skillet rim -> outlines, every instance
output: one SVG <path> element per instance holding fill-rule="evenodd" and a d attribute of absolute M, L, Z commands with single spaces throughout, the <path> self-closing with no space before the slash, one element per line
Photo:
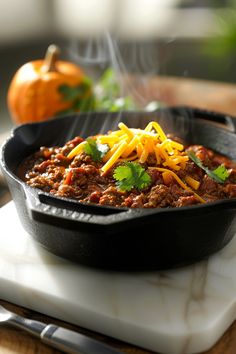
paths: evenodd
<path fill-rule="evenodd" d="M 49 119 L 45 121 L 26 123 L 12 128 L 10 132 L 9 136 L 1 146 L 0 149 L 0 166 L 9 177 L 19 184 L 20 184 L 25 193 L 32 190 L 38 195 L 43 195 L 64 203 L 69 202 L 77 205 L 80 207 L 85 208 L 105 209 L 108 211 L 114 212 L 107 215 L 95 215 L 97 220 L 100 216 L 107 221 L 100 224 L 105 225 L 109 225 L 110 223 L 114 224 L 114 220 L 108 221 L 109 217 L 113 219 L 115 214 L 117 219 L 119 219 L 118 215 L 127 214 L 132 214 L 134 219 L 155 214 L 167 214 L 171 213 L 178 214 L 188 214 L 196 211 L 223 208 L 227 207 L 236 209 L 236 198 L 223 199 L 203 204 L 192 205 L 179 208 L 172 207 L 168 208 L 136 208 L 104 206 L 87 203 L 83 203 L 75 199 L 63 197 L 59 197 L 43 191 L 37 188 L 29 186 L 16 175 L 9 167 L 5 158 L 5 151 L 9 143 L 17 137 L 18 132 L 27 127 L 48 125 L 50 122 L 64 120 L 68 118 L 74 119 L 79 114 L 71 114 L 63 116 Z M 156 114 L 161 111 L 176 112 L 186 112 L 186 114 L 191 114 L 196 113 L 202 115 L 212 115 L 214 120 L 214 116 L 228 118 L 232 120 L 236 118 L 230 115 L 227 115 L 213 111 L 204 109 L 185 106 L 176 106 L 172 107 L 161 108 L 153 112 L 137 111 L 122 111 L 123 115 L 127 114 L 132 116 L 139 114 Z M 95 115 L 107 113 L 107 112 L 98 112 L 94 111 L 92 112 L 81 113 L 84 114 Z M 219 127 L 220 130 L 225 130 L 227 134 L 231 134 L 235 136 L 235 132 L 229 131 Z M 209 125 L 209 121 L 205 121 L 204 117 L 197 118 Z M 119 112 L 108 112 L 108 114 L 114 115 L 119 114 Z M 70 209 L 68 208 L 57 206 L 52 206 L 61 209 Z M 235 131 L 236 129 L 236 123 L 232 122 Z M 119 221 L 123 222 L 122 217 Z M 80 212 L 85 213 L 82 209 Z"/>

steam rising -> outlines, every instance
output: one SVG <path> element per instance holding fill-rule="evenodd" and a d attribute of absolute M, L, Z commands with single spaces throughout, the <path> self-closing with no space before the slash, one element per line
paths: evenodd
<path fill-rule="evenodd" d="M 125 44 L 121 45 L 117 39 L 113 37 L 107 31 L 103 38 L 90 38 L 86 43 L 72 42 L 68 50 L 68 54 L 73 61 L 84 67 L 88 74 L 96 80 L 99 78 L 105 68 L 111 67 L 115 73 L 120 86 L 120 90 L 121 96 L 130 95 L 136 99 L 139 103 L 140 108 L 143 108 L 147 101 L 148 92 L 144 95 L 140 95 L 140 94 L 133 82 L 129 77 L 130 74 L 138 74 L 139 85 L 140 83 L 143 87 L 144 92 L 145 90 L 147 77 L 157 75 L 159 71 L 158 63 L 159 61 L 157 48 L 151 43 L 144 43 L 140 44 L 135 42 L 129 45 Z"/>
<path fill-rule="evenodd" d="M 118 40 L 112 36 L 107 32 L 103 37 L 97 38 L 91 38 L 84 43 L 76 41 L 72 41 L 70 45 L 67 49 L 68 55 L 72 61 L 84 68 L 88 75 L 92 78 L 95 83 L 100 77 L 105 69 L 109 67 L 113 69 L 120 87 L 120 96 L 130 96 L 134 98 L 135 102 L 138 102 L 139 110 L 144 110 L 147 103 L 147 99 L 151 96 L 151 89 L 149 83 L 149 79 L 159 74 L 159 54 L 158 49 L 154 43 L 150 42 L 140 44 L 134 42 L 130 45 L 121 46 Z M 110 113 L 104 113 L 101 123 L 100 132 L 106 133 L 110 129 L 116 130 L 120 120 L 121 113 L 117 113 L 113 120 L 109 119 Z M 85 137 L 87 133 L 93 129 L 93 122 L 90 118 L 91 113 L 83 113 L 86 118 L 80 135 Z M 186 119 L 184 125 L 180 120 L 178 124 L 181 136 L 186 133 Z M 170 130 L 172 130 L 171 123 L 168 123 L 168 116 L 165 115 L 164 126 L 170 124 Z M 135 80 L 131 79 L 133 74 L 135 75 Z M 183 109 L 183 115 L 187 114 Z M 95 135 L 100 131 L 94 131 Z M 110 97 L 112 101 L 115 97 Z M 96 123 L 96 129 L 99 127 Z M 73 136 L 70 131 L 70 136 Z M 160 124 L 162 119 L 160 117 Z"/>

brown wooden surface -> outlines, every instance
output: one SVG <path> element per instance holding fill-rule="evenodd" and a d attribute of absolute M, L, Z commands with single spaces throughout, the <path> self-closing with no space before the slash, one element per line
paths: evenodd
<path fill-rule="evenodd" d="M 132 86 L 134 95 L 141 101 L 157 100 L 172 106 L 175 105 L 185 105 L 208 109 L 236 116 L 236 85 L 195 80 L 164 77 L 143 80 L 132 79 L 129 84 Z M 0 354 L 56 354 L 61 352 L 52 349 L 41 343 L 39 339 L 33 337 L 20 330 L 12 328 L 2 325 L 0 332 Z M 0 300 L 0 304 L 21 315 L 34 319 L 43 321 L 46 323 L 55 323 L 74 330 L 100 340 L 111 345 L 116 348 L 121 350 L 125 353 L 134 354 L 147 354 L 151 352 L 128 344 L 67 323 L 57 320 Z M 234 322 L 214 347 L 203 354 L 236 354 L 236 322 Z M 5 192 L 0 193 L 0 205 L 4 204 L 11 198 L 9 192 L 5 188 Z M 0 178 L 0 192 L 4 183 Z"/>
<path fill-rule="evenodd" d="M 126 79 L 127 85 L 125 85 L 132 93 L 136 100 L 142 104 L 155 100 L 171 106 L 177 106 L 175 105 L 195 107 L 212 110 L 231 115 L 236 117 L 236 84 L 222 83 L 186 78 L 168 77 L 160 76 L 162 77 L 146 78 L 141 78 L 136 77 Z"/>

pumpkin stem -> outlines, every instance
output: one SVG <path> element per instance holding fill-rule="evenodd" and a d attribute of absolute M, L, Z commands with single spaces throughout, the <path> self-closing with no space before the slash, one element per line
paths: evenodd
<path fill-rule="evenodd" d="M 56 62 L 60 53 L 60 51 L 59 47 L 53 44 L 48 47 L 48 48 L 45 56 L 43 68 L 43 71 L 46 72 L 56 71 Z"/>

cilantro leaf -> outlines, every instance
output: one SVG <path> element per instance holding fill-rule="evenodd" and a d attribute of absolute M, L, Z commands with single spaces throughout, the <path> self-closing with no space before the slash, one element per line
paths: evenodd
<path fill-rule="evenodd" d="M 58 116 L 66 114 L 70 114 L 79 111 L 92 111 L 95 107 L 95 99 L 92 88 L 92 83 L 89 78 L 85 76 L 81 81 L 79 85 L 75 86 L 71 86 L 66 84 L 63 84 L 58 87 L 58 91 L 61 96 L 61 99 L 71 105 L 69 107 L 56 113 L 57 117 Z"/>
<path fill-rule="evenodd" d="M 140 164 L 135 162 L 126 162 L 125 164 L 117 167 L 114 171 L 113 178 L 117 181 L 117 185 L 121 190 L 125 191 L 129 191 L 133 188 L 137 188 L 137 189 L 141 190 L 147 187 L 151 182 L 151 178 L 150 176 Z"/>
<path fill-rule="evenodd" d="M 224 165 L 222 165 L 218 166 L 216 169 L 215 168 L 212 172 L 216 175 L 221 179 L 223 180 L 221 181 L 225 181 L 228 178 L 230 174 L 228 170 L 226 169 Z"/>
<path fill-rule="evenodd" d="M 64 84 L 60 86 L 59 86 L 58 90 L 63 97 L 64 100 L 67 101 L 74 101 L 75 99 L 82 98 L 84 93 L 84 87 L 79 85 L 74 87 Z"/>
<path fill-rule="evenodd" d="M 220 183 L 224 183 L 227 178 L 229 177 L 229 173 L 225 166 L 221 165 L 216 168 L 217 169 L 211 170 L 207 167 L 203 165 L 201 160 L 195 155 L 193 151 L 191 151 L 187 153 L 189 157 L 195 164 L 206 172 L 208 176 L 215 180 L 216 182 Z"/>
<path fill-rule="evenodd" d="M 65 84 L 60 85 L 58 88 L 59 93 L 62 95 L 63 100 L 68 101 L 73 101 L 77 99 L 81 99 L 83 98 L 90 93 L 91 93 L 92 87 L 92 83 L 88 77 L 84 77 L 81 81 L 77 86 L 72 86 Z"/>
<path fill-rule="evenodd" d="M 101 161 L 102 157 L 105 155 L 109 148 L 108 147 L 106 144 L 99 144 L 92 138 L 87 138 L 86 141 L 87 142 L 84 147 L 84 152 L 92 157 L 93 161 L 97 162 Z"/>

